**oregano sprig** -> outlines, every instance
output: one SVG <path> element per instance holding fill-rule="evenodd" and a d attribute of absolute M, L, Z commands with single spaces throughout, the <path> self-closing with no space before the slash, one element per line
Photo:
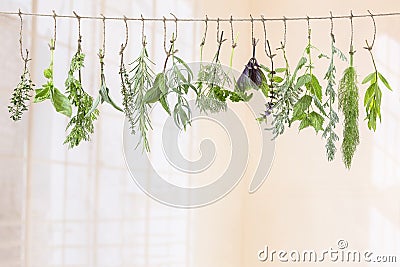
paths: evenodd
<path fill-rule="evenodd" d="M 75 116 L 73 116 L 67 125 L 66 130 L 72 128 L 70 132 L 65 139 L 64 144 L 68 144 L 69 148 L 72 148 L 79 145 L 81 141 L 90 141 L 90 136 L 94 131 L 94 122 L 97 118 L 100 112 L 96 109 L 92 112 L 90 112 L 93 104 L 93 99 L 83 88 L 81 71 L 84 65 L 85 54 L 82 53 L 81 44 L 81 37 L 79 32 L 78 43 L 78 49 L 71 61 L 70 67 L 67 78 L 65 82 L 66 91 L 68 95 L 68 98 L 75 107 L 77 107 L 77 112 Z M 74 77 L 77 72 L 78 77 Z"/>

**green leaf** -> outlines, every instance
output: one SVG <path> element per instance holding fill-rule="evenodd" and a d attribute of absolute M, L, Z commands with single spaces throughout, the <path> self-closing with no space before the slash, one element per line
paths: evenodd
<path fill-rule="evenodd" d="M 324 118 L 319 114 L 314 111 L 309 114 L 308 113 L 308 118 L 309 118 L 311 122 L 311 126 L 315 129 L 316 133 L 318 133 L 318 131 L 323 130 L 323 126 Z"/>
<path fill-rule="evenodd" d="M 266 72 L 266 73 L 270 73 L 271 71 L 268 67 L 262 64 L 260 64 L 260 68 Z"/>
<path fill-rule="evenodd" d="M 312 121 L 306 116 L 301 120 L 301 122 L 299 126 L 299 131 L 312 125 Z"/>
<path fill-rule="evenodd" d="M 86 117 L 92 116 L 91 115 L 94 111 L 95 113 L 95 111 L 100 103 L 101 99 L 101 95 L 99 94 L 96 99 L 93 103 L 91 108 L 85 116 Z"/>
<path fill-rule="evenodd" d="M 387 80 L 382 74 L 378 72 L 379 79 L 380 79 L 387 89 L 391 90 L 392 92 L 392 89 Z"/>
<path fill-rule="evenodd" d="M 364 78 L 362 82 L 362 84 L 365 84 L 369 82 L 370 81 L 372 82 L 370 83 L 375 83 L 376 81 L 376 72 L 372 72 L 374 73 L 371 73 Z"/>
<path fill-rule="evenodd" d="M 276 71 L 274 72 L 281 73 L 282 73 L 286 71 L 286 68 L 278 68 L 274 70 Z"/>
<path fill-rule="evenodd" d="M 278 76 L 273 76 L 273 79 L 272 80 L 277 83 L 281 83 L 283 80 L 284 79 Z"/>
<path fill-rule="evenodd" d="M 296 90 L 300 88 L 311 81 L 311 77 L 310 74 L 305 74 L 299 77 L 298 78 L 296 83 L 294 87 L 294 90 Z"/>
<path fill-rule="evenodd" d="M 299 61 L 294 71 L 294 76 L 296 75 L 297 71 L 303 67 L 307 62 L 307 59 L 304 57 L 302 57 Z"/>
<path fill-rule="evenodd" d="M 162 95 L 159 100 L 159 101 L 166 112 L 170 115 L 171 115 L 171 113 L 167 100 L 166 96 Z"/>
<path fill-rule="evenodd" d="M 38 103 L 48 99 L 50 98 L 50 88 L 46 86 L 45 86 L 41 89 L 36 89 L 35 92 L 34 103 Z"/>
<path fill-rule="evenodd" d="M 374 95 L 376 83 L 372 83 L 368 88 L 365 93 L 364 100 L 364 106 L 367 107 L 371 101 Z"/>
<path fill-rule="evenodd" d="M 166 94 L 168 93 L 168 89 L 166 85 L 165 75 L 164 73 L 160 73 L 155 77 L 154 87 L 158 87 L 160 91 L 164 94 Z"/>
<path fill-rule="evenodd" d="M 293 116 L 292 121 L 301 119 L 302 118 L 304 113 L 310 106 L 312 101 L 312 97 L 308 95 L 304 95 L 303 97 L 299 99 L 293 107 Z"/>
<path fill-rule="evenodd" d="M 306 83 L 306 87 L 310 92 L 311 93 L 317 97 L 319 101 L 322 101 L 322 88 L 319 83 L 319 82 L 315 75 L 312 75 L 311 78 L 310 82 Z"/>
<path fill-rule="evenodd" d="M 45 69 L 44 72 L 44 77 L 48 79 L 51 79 L 53 75 L 52 71 L 49 67 L 48 69 Z"/>
<path fill-rule="evenodd" d="M 151 87 L 146 93 L 143 99 L 144 102 L 147 103 L 154 103 L 160 100 L 161 92 L 161 90 L 157 87 Z"/>
<path fill-rule="evenodd" d="M 72 107 L 70 102 L 68 98 L 60 92 L 57 88 L 53 88 L 51 96 L 51 100 L 57 112 L 58 112 L 68 117 L 71 117 L 72 113 Z"/>

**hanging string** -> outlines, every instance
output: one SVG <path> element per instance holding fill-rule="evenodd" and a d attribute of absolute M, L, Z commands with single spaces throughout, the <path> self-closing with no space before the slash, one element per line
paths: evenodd
<path fill-rule="evenodd" d="M 334 43 L 335 41 L 335 37 L 333 31 L 334 26 L 333 19 L 332 11 L 330 11 L 330 17 L 331 15 L 330 21 L 331 25 L 330 32 L 331 37 Z"/>
<path fill-rule="evenodd" d="M 364 47 L 368 50 L 372 50 L 373 47 L 376 39 L 376 35 L 377 31 L 376 23 L 374 17 L 374 16 L 370 11 L 369 9 L 368 12 L 370 15 L 373 22 L 374 31 L 373 38 L 371 45 L 370 46 L 366 40 L 367 47 Z"/>
<path fill-rule="evenodd" d="M 265 22 L 265 19 L 263 15 L 261 15 L 262 22 L 263 26 L 264 34 L 264 48 L 265 52 L 269 58 L 269 54 L 267 48 L 267 42 L 268 42 L 267 38 L 267 34 Z"/>
<path fill-rule="evenodd" d="M 220 33 L 219 35 L 220 27 L 220 22 L 218 17 L 217 19 L 217 24 L 216 31 L 216 35 L 217 39 L 216 37 L 217 43 L 219 43 Z"/>
<path fill-rule="evenodd" d="M 81 33 L 81 22 L 80 17 L 74 10 L 73 12 L 77 19 L 78 23 L 78 51 L 81 51 L 81 42 L 82 38 Z"/>
<path fill-rule="evenodd" d="M 175 21 L 175 36 L 172 37 L 173 41 L 176 41 L 178 34 L 178 20 L 176 16 L 172 13 L 169 13 L 174 17 Z"/>
<path fill-rule="evenodd" d="M 124 15 L 125 21 L 124 19 L 125 29 L 125 43 L 121 44 L 120 55 L 123 56 L 124 51 L 128 44 L 129 32 L 129 30 L 127 20 L 125 16 Z"/>
<path fill-rule="evenodd" d="M 57 15 L 55 11 L 53 9 L 52 13 L 53 11 L 53 17 L 52 15 L 54 22 L 54 30 L 53 43 L 50 48 L 51 50 L 55 50 L 56 45 L 57 29 Z"/>
<path fill-rule="evenodd" d="M 200 46 L 204 46 L 205 44 L 207 34 L 208 26 L 208 17 L 207 14 L 204 21 L 205 23 L 205 28 L 204 33 Z"/>
<path fill-rule="evenodd" d="M 104 18 L 102 19 L 103 27 L 103 35 L 102 50 L 102 58 L 106 57 L 105 56 L 106 50 L 106 25 L 105 21 L 106 19 L 104 15 L 102 14 L 100 15 Z"/>
<path fill-rule="evenodd" d="M 166 19 L 167 18 L 163 17 L 163 30 L 164 28 L 163 35 L 163 40 L 164 50 L 167 55 L 168 55 L 168 51 L 166 42 L 167 36 L 166 37 L 167 33 Z"/>
<path fill-rule="evenodd" d="M 308 16 L 307 17 L 307 22 L 308 36 L 308 40 L 311 40 L 311 33 L 310 20 Z"/>
<path fill-rule="evenodd" d="M 254 20 L 251 14 L 250 13 L 251 23 L 251 39 L 253 43 L 254 41 Z"/>
<path fill-rule="evenodd" d="M 142 14 L 141 13 L 142 28 L 141 32 L 142 38 L 142 44 L 144 48 L 147 45 L 146 38 L 144 31 L 145 27 L 145 20 Z"/>
<path fill-rule="evenodd" d="M 354 12 L 350 11 L 350 21 L 351 31 L 350 46 L 350 50 L 349 54 L 351 55 L 355 55 L 353 54 L 357 51 L 353 51 L 353 44 L 354 34 L 353 17 L 353 13 Z"/>
<path fill-rule="evenodd" d="M 329 20 L 332 18 L 329 16 L 318 16 L 314 17 L 305 17 L 271 18 L 267 18 L 266 21 L 281 21 L 288 20 L 286 21 L 317 20 Z M 165 19 L 168 21 L 193 22 L 205 22 L 205 19 L 197 18 L 172 18 L 170 19 Z M 332 19 L 341 19 L 360 18 L 370 17 L 371 14 L 363 14 L 359 15 L 347 15 L 333 16 Z M 136 21 L 163 21 L 163 18 L 145 18 L 144 20 L 142 16 L 138 18 L 133 17 L 127 18 L 127 20 Z M 27 16 L 44 17 L 53 17 L 55 14 L 31 13 L 27 13 L 21 12 L 21 15 Z M 392 12 L 388 13 L 381 13 L 371 15 L 375 17 L 400 16 L 400 12 Z M 261 18 L 236 18 L 231 21 L 237 22 L 262 21 Z M 81 16 L 82 19 L 101 20 L 103 19 L 103 16 Z M 208 18 L 207 21 L 217 21 L 217 19 L 221 22 L 230 22 L 230 18 Z M 19 12 L 14 12 L 0 11 L 0 15 L 19 15 Z M 56 15 L 57 18 L 75 18 L 75 15 Z M 124 17 L 106 17 L 107 20 L 124 20 Z"/>
<path fill-rule="evenodd" d="M 22 59 L 25 63 L 30 60 L 28 58 L 29 56 L 29 52 L 27 48 L 26 51 L 26 56 L 23 55 L 23 21 L 21 13 L 21 10 L 19 9 L 20 27 L 19 35 L 20 53 Z"/>
<path fill-rule="evenodd" d="M 283 18 L 284 29 L 283 42 L 282 47 L 284 48 L 286 47 L 287 37 L 287 20 L 285 16 Z"/>
<path fill-rule="evenodd" d="M 233 22 L 233 18 L 231 14 L 230 21 L 231 37 L 231 41 L 232 45 L 231 43 L 232 48 L 234 48 L 238 45 L 237 44 L 234 39 L 234 35 Z"/>

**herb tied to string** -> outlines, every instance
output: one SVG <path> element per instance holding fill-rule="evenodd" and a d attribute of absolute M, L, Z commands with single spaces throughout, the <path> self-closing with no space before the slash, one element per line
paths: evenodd
<path fill-rule="evenodd" d="M 214 113 L 226 110 L 227 106 L 226 100 L 229 98 L 232 102 L 247 101 L 250 99 L 251 95 L 247 95 L 246 93 L 242 92 L 231 91 L 226 88 L 232 85 L 232 81 L 229 74 L 224 69 L 220 61 L 219 57 L 222 44 L 225 40 L 223 37 L 223 32 L 222 30 L 218 43 L 218 48 L 211 64 L 201 64 L 198 75 L 197 90 L 197 96 L 196 103 L 201 112 L 209 112 Z"/>
<path fill-rule="evenodd" d="M 160 102 L 167 113 L 171 116 L 171 111 L 167 100 L 167 96 L 172 93 L 176 96 L 177 101 L 172 112 L 175 123 L 179 128 L 186 130 L 187 125 L 190 125 L 191 117 L 191 110 L 186 96 L 188 93 L 190 88 L 196 92 L 196 88 L 192 85 L 193 76 L 193 72 L 187 63 L 175 54 L 179 51 L 174 48 L 176 39 L 174 34 L 172 34 L 170 45 L 164 65 L 164 68 L 162 72 L 156 75 L 152 88 L 147 91 L 144 100 L 147 103 L 154 103 L 158 101 Z M 166 69 L 169 58 L 171 58 L 172 65 L 168 70 Z"/>
<path fill-rule="evenodd" d="M 12 120 L 17 121 L 21 119 L 23 112 L 28 110 L 28 103 L 31 97 L 30 93 L 34 90 L 34 85 L 31 78 L 28 66 L 29 56 L 29 52 L 26 48 L 26 53 L 24 57 L 23 52 L 22 38 L 23 32 L 23 20 L 21 15 L 21 11 L 19 9 L 20 26 L 19 37 L 20 53 L 21 57 L 24 62 L 24 67 L 22 75 L 20 76 L 20 80 L 16 87 L 14 88 L 12 96 L 10 100 L 10 104 L 8 107 L 9 112 L 11 116 L 10 117 Z"/>
<path fill-rule="evenodd" d="M 96 109 L 92 112 L 90 112 L 93 102 L 93 98 L 83 89 L 81 75 L 81 71 L 84 65 L 85 54 L 82 53 L 81 46 L 81 38 L 79 35 L 78 44 L 78 49 L 71 61 L 70 67 L 67 78 L 65 82 L 66 91 L 68 95 L 68 98 L 75 107 L 77 107 L 77 112 L 75 116 L 73 116 L 67 125 L 66 129 L 72 128 L 65 140 L 63 144 L 67 144 L 71 148 L 79 145 L 81 141 L 90 141 L 90 136 L 94 131 L 94 122 L 97 118 L 100 112 Z M 78 73 L 78 78 L 74 77 L 76 73 Z"/>
<path fill-rule="evenodd" d="M 46 84 L 42 85 L 42 88 L 35 90 L 36 92 L 34 99 L 35 103 L 41 102 L 45 100 L 50 99 L 56 111 L 70 118 L 72 114 L 72 107 L 70 102 L 68 98 L 59 91 L 54 85 L 53 74 L 54 76 L 54 57 L 55 43 L 54 39 L 51 39 L 49 44 L 51 57 L 50 58 L 50 64 L 48 68 L 44 70 L 44 76 L 47 80 Z"/>
<path fill-rule="evenodd" d="M 296 103 L 293 107 L 293 116 L 290 122 L 300 121 L 299 130 L 312 126 L 318 134 L 319 130 L 323 130 L 324 116 L 328 116 L 327 115 L 321 103 L 322 99 L 322 88 L 317 78 L 312 71 L 314 67 L 312 60 L 312 50 L 314 49 L 318 51 L 320 50 L 311 44 L 311 30 L 308 26 L 308 43 L 305 49 L 305 54 L 300 60 L 299 65 L 305 65 L 305 73 L 297 79 L 294 89 L 296 91 L 305 86 L 306 89 L 304 94 Z M 318 58 L 328 58 L 325 54 L 320 53 Z M 313 109 L 315 105 L 316 110 Z"/>
<path fill-rule="evenodd" d="M 330 63 L 327 71 L 324 78 L 327 82 L 327 86 L 325 90 L 325 94 L 328 98 L 326 102 L 324 103 L 324 107 L 328 108 L 328 123 L 324 131 L 322 136 L 328 140 L 325 146 L 328 159 L 328 161 L 332 161 L 334 159 L 336 151 L 336 147 L 335 142 L 339 140 L 339 138 L 335 131 L 336 125 L 339 121 L 339 118 L 334 108 L 334 104 L 336 99 L 336 94 L 335 90 L 336 82 L 336 68 L 334 59 L 336 55 L 343 61 L 347 61 L 347 59 L 343 53 L 335 46 L 335 38 L 333 34 L 333 23 L 332 21 L 331 36 L 331 52 Z"/>
<path fill-rule="evenodd" d="M 147 133 L 149 129 L 152 129 L 150 119 L 149 110 L 149 106 L 145 99 L 146 94 L 152 86 L 154 73 L 149 66 L 155 64 L 149 59 L 145 41 L 144 41 L 140 55 L 136 60 L 132 62 L 133 68 L 130 72 L 132 75 L 130 79 L 127 79 L 126 74 L 122 80 L 125 81 L 126 87 L 123 91 L 125 113 L 129 122 L 132 135 L 139 131 L 140 138 L 136 147 L 142 144 L 143 150 L 150 151 L 149 143 L 147 137 Z"/>
<path fill-rule="evenodd" d="M 28 56 L 29 54 L 27 49 L 26 52 L 26 56 L 24 59 L 24 68 L 23 73 L 20 78 L 20 80 L 16 87 L 14 88 L 12 96 L 10 101 L 10 105 L 8 107 L 10 115 L 11 114 L 10 118 L 16 121 L 20 120 L 23 112 L 28 110 L 28 103 L 31 97 L 30 93 L 34 90 L 34 85 L 31 79 L 30 73 L 28 67 L 28 60 L 29 62 Z"/>

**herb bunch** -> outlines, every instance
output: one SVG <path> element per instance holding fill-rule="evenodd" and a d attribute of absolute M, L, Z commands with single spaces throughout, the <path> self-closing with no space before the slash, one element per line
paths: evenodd
<path fill-rule="evenodd" d="M 352 159 L 356 150 L 356 147 L 360 144 L 359 135 L 358 120 L 359 114 L 359 110 L 358 106 L 359 102 L 359 96 L 357 84 L 357 74 L 355 69 L 353 65 L 353 57 L 355 52 L 351 44 L 349 55 L 350 53 L 350 65 L 344 72 L 342 79 L 340 80 L 338 92 L 339 110 L 343 113 L 344 117 L 343 139 L 341 148 L 343 157 L 343 161 L 347 169 L 351 168 Z"/>
<path fill-rule="evenodd" d="M 82 84 L 81 71 L 84 65 L 85 54 L 82 53 L 81 44 L 81 37 L 79 37 L 78 44 L 78 49 L 71 61 L 70 67 L 67 78 L 65 82 L 66 91 L 68 95 L 68 98 L 75 107 L 77 107 L 77 112 L 75 116 L 73 116 L 67 125 L 66 129 L 72 128 L 70 132 L 65 139 L 64 144 L 68 144 L 69 148 L 72 148 L 79 145 L 81 141 L 90 141 L 90 134 L 93 134 L 94 130 L 94 122 L 97 118 L 99 114 L 98 108 L 91 112 L 90 113 L 93 103 L 93 99 L 83 88 Z M 74 77 L 77 72 L 78 77 Z"/>
<path fill-rule="evenodd" d="M 387 80 L 380 72 L 378 72 L 377 68 L 372 51 L 372 46 L 369 46 L 367 40 L 366 43 L 367 47 L 363 47 L 368 50 L 373 64 L 374 70 L 373 72 L 366 76 L 362 82 L 362 84 L 371 83 L 365 93 L 364 100 L 364 106 L 366 110 L 366 119 L 368 122 L 368 129 L 375 131 L 376 129 L 376 121 L 378 117 L 381 122 L 381 108 L 382 92 L 379 85 L 378 81 L 380 80 L 384 85 L 388 89 L 392 91 L 392 89 Z"/>
<path fill-rule="evenodd" d="M 328 98 L 324 105 L 328 110 L 328 122 L 322 136 L 328 140 L 325 146 L 328 159 L 328 161 L 332 161 L 334 159 L 336 151 L 337 151 L 335 143 L 339 140 L 339 138 L 335 131 L 336 126 L 339 121 L 339 117 L 334 108 L 334 106 L 336 99 L 336 94 L 335 90 L 336 82 L 336 68 L 334 59 L 336 55 L 343 61 L 347 61 L 347 59 L 343 53 L 335 46 L 335 37 L 331 31 L 331 52 L 330 63 L 327 71 L 324 78 L 327 82 L 327 86 L 325 90 L 325 94 Z"/>
<path fill-rule="evenodd" d="M 145 42 L 143 42 L 142 50 L 138 58 L 130 64 L 134 66 L 133 67 L 130 72 L 132 75 L 129 80 L 125 74 L 122 81 L 125 85 L 125 89 L 123 89 L 124 105 L 125 113 L 130 124 L 131 133 L 134 134 L 139 131 L 140 138 L 136 147 L 142 144 L 143 150 L 150 151 L 149 143 L 147 136 L 147 132 L 152 129 L 150 120 L 149 107 L 148 103 L 146 101 L 146 95 L 152 86 L 154 73 L 149 66 L 154 64 L 149 58 Z"/>
<path fill-rule="evenodd" d="M 54 39 L 51 39 L 49 45 L 51 57 L 50 58 L 50 63 L 48 68 L 44 70 L 44 76 L 47 80 L 46 84 L 42 85 L 42 88 L 35 90 L 34 103 L 38 103 L 48 99 L 50 99 L 56 111 L 70 118 L 72 114 L 72 107 L 70 102 L 68 98 L 64 95 L 55 87 L 53 78 L 54 70 L 54 57 L 55 43 Z"/>
<path fill-rule="evenodd" d="M 327 115 L 322 104 L 322 88 L 317 78 L 312 71 L 314 67 L 312 60 L 312 50 L 314 49 L 318 51 L 320 50 L 311 44 L 311 29 L 308 27 L 308 43 L 305 49 L 305 55 L 301 58 L 299 63 L 303 63 L 305 60 L 305 72 L 302 76 L 298 77 L 297 81 L 294 87 L 295 91 L 300 89 L 301 87 L 305 86 L 304 94 L 296 103 L 293 107 L 293 116 L 290 122 L 300 121 L 299 130 L 312 126 L 317 133 L 323 129 L 323 125 L 325 118 Z M 328 57 L 320 52 L 318 58 Z"/>
<path fill-rule="evenodd" d="M 10 104 L 8 107 L 9 112 L 11 116 L 10 117 L 12 120 L 17 121 L 21 119 L 23 112 L 28 110 L 28 103 L 31 97 L 30 93 L 34 90 L 34 85 L 31 79 L 30 73 L 28 67 L 28 60 L 29 62 L 28 56 L 29 54 L 27 49 L 26 51 L 26 56 L 24 59 L 24 69 L 22 75 L 20 76 L 20 80 L 16 87 L 14 88 L 12 96 L 10 100 Z"/>

